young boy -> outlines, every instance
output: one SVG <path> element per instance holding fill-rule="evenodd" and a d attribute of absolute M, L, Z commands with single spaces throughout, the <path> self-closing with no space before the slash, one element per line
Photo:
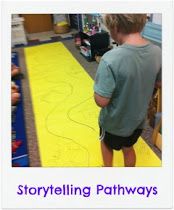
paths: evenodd
<path fill-rule="evenodd" d="M 96 104 L 101 107 L 99 118 L 101 148 L 104 166 L 112 166 L 113 156 L 113 150 L 122 150 L 124 158 L 124 163 L 126 167 L 131 167 L 135 166 L 136 160 L 136 155 L 133 146 L 137 141 L 142 132 L 146 117 L 148 107 L 154 88 L 159 73 L 161 68 L 161 49 L 143 38 L 140 34 L 146 22 L 146 14 L 109 14 L 105 16 L 105 23 L 110 32 L 112 38 L 119 46 L 104 54 L 100 62 L 96 75 L 94 87 L 94 96 Z"/>

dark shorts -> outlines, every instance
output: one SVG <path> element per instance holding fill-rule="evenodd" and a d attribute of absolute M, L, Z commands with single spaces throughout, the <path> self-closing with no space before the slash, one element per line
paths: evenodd
<path fill-rule="evenodd" d="M 111 134 L 112 133 L 109 133 L 102 128 L 100 126 L 100 140 L 103 140 L 106 145 L 112 149 L 117 150 L 119 150 L 123 148 L 124 147 L 130 147 L 134 145 L 136 143 L 142 132 L 142 129 L 136 129 L 133 133 L 133 134 L 127 137 L 123 137 Z"/>

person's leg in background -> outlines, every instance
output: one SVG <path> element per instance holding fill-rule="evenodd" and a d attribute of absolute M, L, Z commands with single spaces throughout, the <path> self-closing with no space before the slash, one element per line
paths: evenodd
<path fill-rule="evenodd" d="M 124 158 L 124 163 L 125 167 L 135 167 L 136 161 L 136 156 L 135 151 L 133 147 L 133 146 L 131 147 L 123 147 L 122 150 Z"/>
<path fill-rule="evenodd" d="M 112 167 L 113 163 L 113 150 L 107 146 L 104 142 L 104 140 L 102 140 L 101 143 L 101 147 L 102 155 L 103 159 L 104 167 Z"/>

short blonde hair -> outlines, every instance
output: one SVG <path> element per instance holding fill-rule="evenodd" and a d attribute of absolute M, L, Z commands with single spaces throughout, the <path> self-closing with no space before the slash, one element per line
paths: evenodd
<path fill-rule="evenodd" d="M 105 23 L 106 27 L 110 30 L 113 29 L 117 29 L 118 32 L 123 32 L 121 33 L 127 34 L 139 32 L 141 32 L 145 25 L 147 19 L 147 15 L 145 14 L 106 14 L 105 17 Z"/>

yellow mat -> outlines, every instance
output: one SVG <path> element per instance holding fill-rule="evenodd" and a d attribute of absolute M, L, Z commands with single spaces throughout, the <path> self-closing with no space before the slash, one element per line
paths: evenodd
<path fill-rule="evenodd" d="M 49 44 L 25 48 L 25 54 L 28 72 L 31 94 L 33 110 L 34 110 L 35 122 L 42 166 L 51 167 L 61 167 L 94 166 L 98 167 L 102 166 L 102 159 L 100 151 L 100 143 L 98 139 L 98 126 L 97 121 L 99 110 L 95 104 L 93 98 L 93 81 L 83 68 L 61 42 Z M 159 159 L 141 138 L 135 146 L 137 157 L 137 166 L 160 166 L 161 162 Z M 115 166 L 123 166 L 123 158 L 121 152 L 115 152 L 114 163 Z"/>

